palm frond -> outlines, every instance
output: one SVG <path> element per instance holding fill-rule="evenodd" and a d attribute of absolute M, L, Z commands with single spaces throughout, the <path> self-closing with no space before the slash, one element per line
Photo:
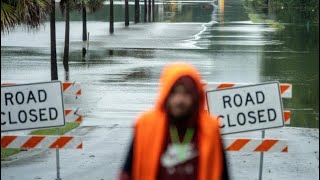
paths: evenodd
<path fill-rule="evenodd" d="M 77 10 L 81 11 L 84 6 L 89 12 L 94 12 L 98 10 L 103 8 L 105 0 L 75 0 L 74 9 L 78 9 Z"/>
<path fill-rule="evenodd" d="M 86 6 L 90 12 L 94 12 L 98 10 L 103 8 L 105 0 L 88 0 L 86 4 Z"/>
<path fill-rule="evenodd" d="M 51 0 L 1 0 L 1 30 L 2 32 L 9 31 L 17 25 L 23 25 L 27 27 L 28 29 L 37 28 L 40 26 L 45 19 L 47 15 L 51 12 Z"/>
<path fill-rule="evenodd" d="M 13 28 L 14 28 L 17 23 L 17 18 L 14 13 L 15 11 L 13 6 L 5 2 L 1 1 L 1 32 L 8 32 Z"/>

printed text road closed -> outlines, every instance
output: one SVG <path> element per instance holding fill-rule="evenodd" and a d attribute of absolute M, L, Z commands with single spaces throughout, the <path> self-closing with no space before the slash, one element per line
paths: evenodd
<path fill-rule="evenodd" d="M 64 126 L 65 124 L 64 111 L 62 93 L 61 82 L 55 81 L 54 82 L 40 83 L 28 84 L 12 86 L 1 86 L 1 132 L 17 130 L 34 129 L 38 128 L 55 127 Z"/>
<path fill-rule="evenodd" d="M 221 122 L 220 126 L 221 128 L 221 134 L 227 134 L 273 128 L 284 126 L 283 109 L 280 91 L 278 82 L 271 82 L 262 84 L 246 86 L 237 87 L 219 90 L 207 91 L 207 103 L 209 112 L 218 118 Z"/>

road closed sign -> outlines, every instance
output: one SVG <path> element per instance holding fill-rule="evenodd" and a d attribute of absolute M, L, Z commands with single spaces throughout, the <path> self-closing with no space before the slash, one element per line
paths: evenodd
<path fill-rule="evenodd" d="M 221 134 L 228 134 L 259 130 L 281 127 L 284 127 L 283 108 L 282 101 L 278 82 L 271 82 L 268 83 L 230 88 L 218 90 L 207 91 L 206 95 L 208 108 L 209 112 L 220 120 L 220 124 Z"/>
<path fill-rule="evenodd" d="M 64 111 L 62 91 L 61 82 L 57 81 L 52 82 L 28 84 L 11 86 L 1 86 L 1 132 L 19 130 L 34 129 L 52 127 L 59 127 L 65 125 Z"/>

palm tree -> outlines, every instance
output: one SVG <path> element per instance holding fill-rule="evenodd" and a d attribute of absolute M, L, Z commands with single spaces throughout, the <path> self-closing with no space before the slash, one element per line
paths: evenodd
<path fill-rule="evenodd" d="M 83 28 L 82 37 L 83 43 L 82 56 L 84 57 L 86 53 L 85 43 L 86 43 L 88 37 L 87 36 L 87 11 L 91 12 L 95 12 L 100 9 L 102 9 L 104 4 L 103 4 L 105 0 L 78 0 L 77 2 L 76 0 L 75 8 L 82 12 Z"/>
<path fill-rule="evenodd" d="M 82 57 L 85 57 L 86 53 L 86 41 L 88 40 L 87 33 L 87 11 L 85 6 L 83 4 L 82 9 L 82 20 L 83 24 L 82 39 L 83 43 L 82 52 Z"/>
<path fill-rule="evenodd" d="M 51 5 L 50 0 L 15 0 L 1 0 L 1 32 L 5 33 L 9 33 L 12 29 L 19 25 L 23 25 L 30 29 L 38 28 L 45 19 L 49 13 L 50 11 Z"/>
<path fill-rule="evenodd" d="M 83 41 L 87 41 L 87 32 L 86 17 L 86 13 L 87 9 L 93 12 L 103 7 L 103 4 L 104 0 L 61 0 L 60 3 L 60 7 L 62 11 L 63 14 L 65 14 L 65 39 L 63 59 L 63 63 L 65 71 L 65 80 L 69 82 L 69 53 L 70 33 L 70 10 L 75 9 L 77 9 L 82 10 L 83 14 Z"/>
<path fill-rule="evenodd" d="M 46 18 L 49 13 L 50 15 L 50 27 L 51 49 L 51 80 L 57 80 L 58 78 L 57 66 L 56 53 L 55 18 L 55 0 L 1 0 L 1 33 L 8 33 L 12 30 L 17 26 L 23 25 L 29 29 L 37 29 Z"/>
<path fill-rule="evenodd" d="M 69 81 L 69 51 L 70 33 L 70 7 L 74 1 L 72 0 L 61 0 L 60 3 L 60 7 L 63 14 L 65 14 L 65 34 L 64 49 L 63 60 L 63 64 L 65 72 L 65 81 Z"/>
<path fill-rule="evenodd" d="M 50 36 L 51 56 L 51 80 L 58 80 L 57 60 L 56 55 L 56 35 L 55 18 L 55 0 L 51 0 L 50 20 Z"/>

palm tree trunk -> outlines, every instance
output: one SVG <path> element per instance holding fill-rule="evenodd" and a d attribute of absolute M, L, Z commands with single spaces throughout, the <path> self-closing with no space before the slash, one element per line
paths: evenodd
<path fill-rule="evenodd" d="M 109 31 L 112 35 L 114 31 L 114 17 L 113 8 L 114 8 L 113 4 L 113 0 L 110 0 L 110 18 L 109 23 L 110 23 L 109 27 Z"/>
<path fill-rule="evenodd" d="M 83 4 L 82 11 L 83 27 L 83 34 L 82 38 L 83 42 L 82 53 L 82 57 L 85 57 L 86 53 L 86 49 L 87 33 L 87 21 L 86 12 L 86 8 Z"/>
<path fill-rule="evenodd" d="M 64 51 L 63 62 L 65 73 L 65 81 L 69 81 L 69 62 L 68 64 L 69 58 L 69 42 L 70 26 L 70 9 L 69 2 L 67 2 L 66 5 L 66 10 L 65 27 L 65 40 Z"/>
<path fill-rule="evenodd" d="M 148 3 L 148 22 L 151 22 L 151 0 L 149 0 Z"/>
<path fill-rule="evenodd" d="M 56 51 L 56 35 L 55 18 L 55 1 L 53 0 L 51 0 L 52 7 L 50 17 L 50 35 L 51 53 L 51 80 L 58 80 L 57 64 Z"/>
<path fill-rule="evenodd" d="M 140 21 L 140 9 L 139 0 L 135 0 L 135 23 L 139 23 Z"/>
<path fill-rule="evenodd" d="M 147 22 L 147 0 L 144 0 L 144 22 Z"/>
<path fill-rule="evenodd" d="M 128 1 L 130 0 L 125 0 L 125 26 L 129 26 L 129 2 Z"/>
<path fill-rule="evenodd" d="M 152 20 L 154 23 L 155 19 L 155 0 L 152 0 Z"/>

